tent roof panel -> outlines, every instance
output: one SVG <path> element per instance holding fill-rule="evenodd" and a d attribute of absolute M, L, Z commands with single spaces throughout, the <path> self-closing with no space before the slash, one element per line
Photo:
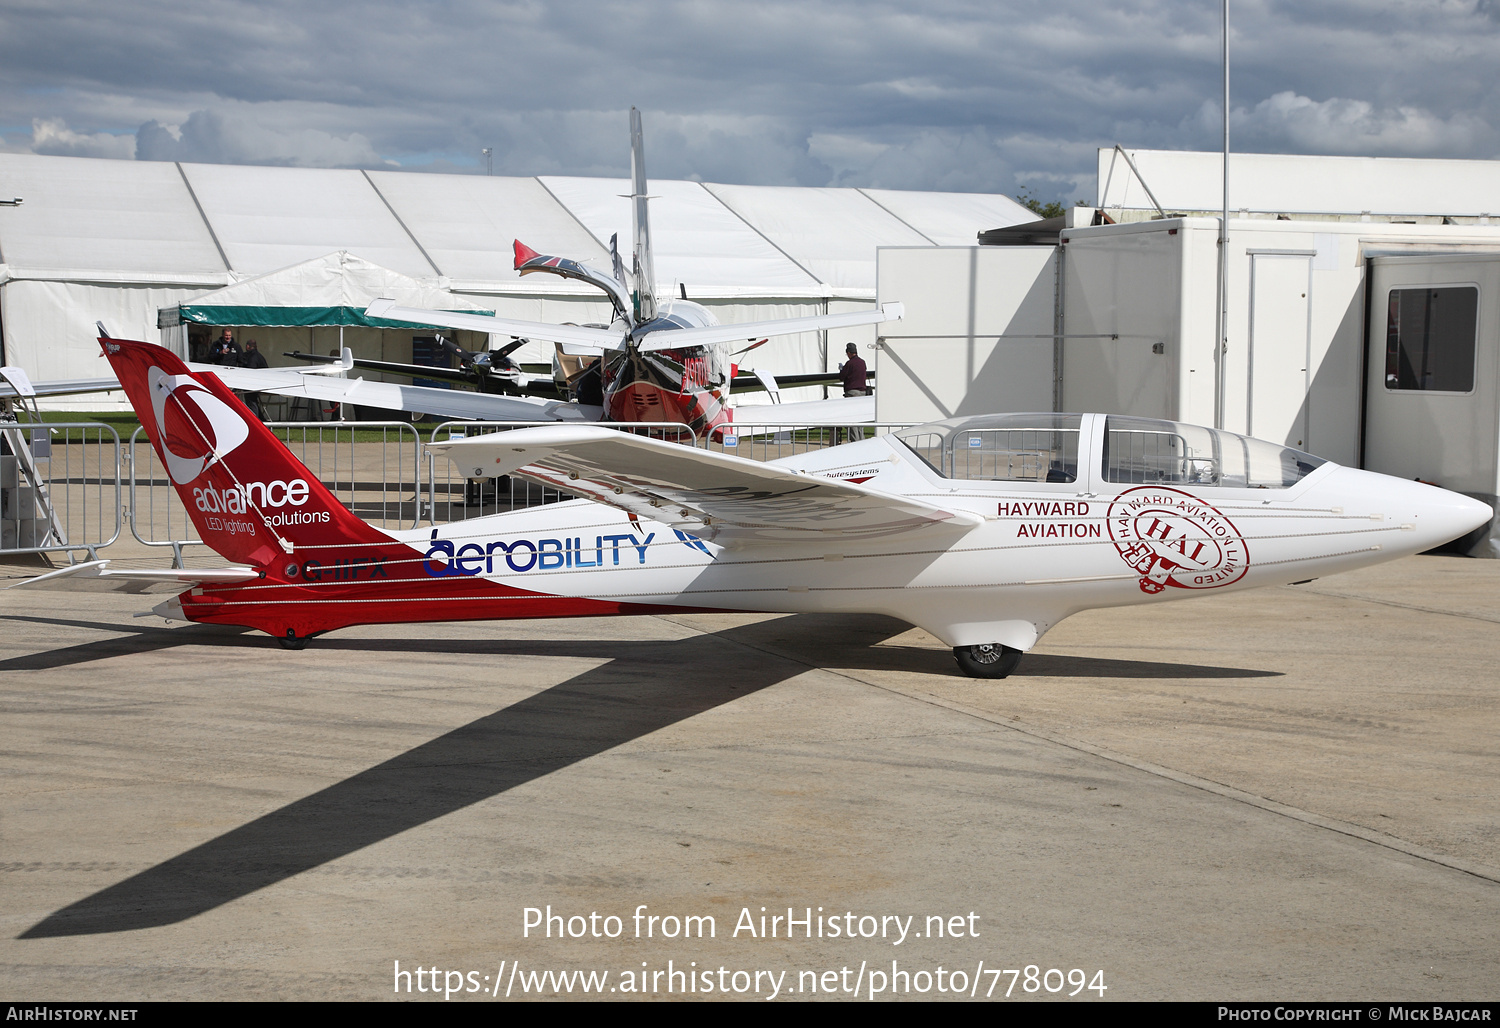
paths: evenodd
<path fill-rule="evenodd" d="M 333 252 L 240 282 L 194 298 L 191 302 L 196 305 L 243 306 L 248 305 L 367 306 L 377 298 L 388 297 L 405 306 L 441 306 L 445 309 L 474 308 L 475 304 L 443 290 L 432 276 L 414 278 L 347 252 Z"/>
<path fill-rule="evenodd" d="M 30 271 L 94 269 L 108 271 L 125 281 L 133 273 L 160 277 L 175 274 L 223 276 L 227 271 L 175 165 L 171 163 L 92 159 L 0 153 L 0 177 L 6 197 L 22 196 L 24 205 L 0 210 L 0 251 L 11 268 Z"/>
<path fill-rule="evenodd" d="M 361 171 L 347 170 L 184 164 L 183 169 L 234 270 L 243 274 L 260 274 L 341 249 L 352 250 L 381 265 L 415 276 L 437 274 Z"/>
<path fill-rule="evenodd" d="M 399 323 L 363 317 L 363 310 L 377 298 L 388 297 L 405 306 L 450 310 L 490 310 L 442 288 L 432 276 L 419 280 L 345 252 L 335 252 L 252 278 L 194 298 L 179 305 L 184 319 L 208 324 L 319 325 L 331 324 L 393 326 Z"/>
<path fill-rule="evenodd" d="M 1007 196 L 990 194 L 925 192 L 866 188 L 859 190 L 938 245 L 976 245 L 979 232 L 1040 220 L 1037 215 Z"/>
<path fill-rule="evenodd" d="M 608 263 L 607 250 L 534 178 L 428 174 L 378 171 L 369 173 L 376 186 L 446 277 L 468 281 L 519 282 L 521 277 L 513 270 L 511 243 L 518 239 L 538 252 Z"/>
<path fill-rule="evenodd" d="M 0 178 L 6 190 L 28 198 L 24 207 L 0 209 L 0 254 L 12 277 L 121 282 L 223 282 L 226 278 L 267 273 L 339 250 L 351 250 L 377 264 L 417 278 L 445 275 L 466 290 L 500 294 L 577 295 L 594 291 L 584 284 L 534 276 L 519 280 L 511 266 L 510 241 L 517 238 L 540 251 L 604 264 L 610 235 L 618 232 L 628 260 L 630 216 L 626 181 L 570 177 L 523 178 L 197 164 L 183 165 L 28 155 L 0 155 Z M 655 180 L 651 208 L 660 292 L 680 282 L 699 298 L 873 296 L 876 246 L 971 243 L 976 232 L 1021 220 L 1020 207 L 1002 196 L 721 185 Z"/>
<path fill-rule="evenodd" d="M 650 213 L 658 291 L 670 290 L 677 282 L 684 284 L 690 296 L 723 294 L 726 290 L 770 296 L 821 296 L 823 285 L 695 181 L 651 180 L 648 185 L 652 198 Z M 607 242 L 610 235 L 618 232 L 622 254 L 628 265 L 631 246 L 630 182 L 626 180 L 545 176 L 541 181 L 597 237 Z"/>
<path fill-rule="evenodd" d="M 931 245 L 929 240 L 856 189 L 728 185 L 714 184 L 707 187 L 719 199 L 837 293 L 853 290 L 872 295 L 876 284 L 876 247 Z"/>

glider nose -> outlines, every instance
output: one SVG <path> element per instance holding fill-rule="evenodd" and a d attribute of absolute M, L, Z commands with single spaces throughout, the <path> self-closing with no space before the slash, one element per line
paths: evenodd
<path fill-rule="evenodd" d="M 1469 496 L 1417 481 L 1406 480 L 1355 469 L 1340 469 L 1348 478 L 1352 494 L 1363 494 L 1371 514 L 1384 514 L 1384 520 L 1398 522 L 1412 533 L 1398 549 L 1410 552 L 1420 552 L 1434 548 L 1470 533 L 1493 521 L 1494 510 L 1487 504 Z"/>
<path fill-rule="evenodd" d="M 1445 496 L 1454 498 L 1457 502 L 1451 507 L 1451 516 L 1456 529 L 1450 533 L 1445 541 L 1459 538 L 1494 522 L 1495 511 L 1490 505 L 1465 495 L 1442 490 Z"/>
<path fill-rule="evenodd" d="M 1413 510 L 1416 535 L 1421 549 L 1430 549 L 1466 535 L 1491 522 L 1495 513 L 1490 506 L 1469 496 L 1418 482 L 1403 483 L 1412 493 L 1408 506 Z"/>

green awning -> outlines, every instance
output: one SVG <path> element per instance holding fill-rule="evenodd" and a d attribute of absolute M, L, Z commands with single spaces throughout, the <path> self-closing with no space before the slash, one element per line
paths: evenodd
<path fill-rule="evenodd" d="M 179 305 L 180 319 L 184 322 L 213 326 L 246 327 L 364 327 L 382 329 L 431 329 L 432 326 L 393 320 L 366 317 L 363 308 L 347 306 L 319 307 L 245 306 L 208 306 L 185 303 Z M 494 315 L 495 311 L 467 309 L 455 313 Z"/>

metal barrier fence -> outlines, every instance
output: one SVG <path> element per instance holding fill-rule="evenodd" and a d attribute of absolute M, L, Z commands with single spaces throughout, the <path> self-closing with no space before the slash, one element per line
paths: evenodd
<path fill-rule="evenodd" d="M 494 478 L 470 477 L 452 462 L 428 451 L 429 497 L 428 522 L 434 525 L 496 513 L 573 499 L 571 494 L 522 479 L 505 476 Z M 429 435 L 429 442 L 435 442 L 533 427 L 558 426 L 558 421 L 501 421 L 491 422 L 449 421 L 438 424 Z M 668 423 L 653 424 L 606 422 L 588 422 L 592 426 L 606 427 L 656 438 L 663 438 L 696 447 L 700 440 L 688 425 Z"/>
<path fill-rule="evenodd" d="M 769 461 L 820 450 L 832 446 L 882 435 L 908 428 L 912 424 L 891 422 L 845 426 L 803 424 L 738 426 L 723 434 L 711 435 L 703 440 L 703 447 L 714 452 L 721 452 L 757 461 Z"/>
<path fill-rule="evenodd" d="M 590 426 L 605 427 L 759 461 L 771 461 L 910 427 L 907 423 L 886 423 L 849 426 L 767 425 L 744 426 L 699 437 L 689 426 L 675 423 L 589 422 Z M 429 523 L 438 524 L 574 498 L 569 493 L 511 477 L 487 478 L 467 476 L 463 469 L 429 451 Z M 451 421 L 438 424 L 429 435 L 430 442 L 530 427 L 559 425 L 556 421 L 507 421 L 487 422 Z"/>
<path fill-rule="evenodd" d="M 0 554 L 87 553 L 90 559 L 120 536 L 122 513 L 121 446 L 118 434 L 110 426 L 98 423 L 36 423 L 0 422 Z"/>
<path fill-rule="evenodd" d="M 407 422 L 273 422 L 266 425 L 346 507 L 377 527 L 388 529 L 418 528 L 424 515 L 421 439 L 415 428 Z M 142 428 L 134 430 L 126 456 L 129 466 L 129 515 L 133 537 L 145 546 L 171 548 L 175 566 L 182 566 L 183 547 L 205 545 L 197 537 L 182 502 Z"/>
<path fill-rule="evenodd" d="M 396 530 L 417 528 L 424 519 L 422 441 L 418 430 L 407 422 L 308 423 L 281 422 L 267 425 L 326 487 L 355 514 L 379 528 Z"/>
<path fill-rule="evenodd" d="M 133 539 L 143 546 L 172 550 L 174 566 L 183 567 L 184 547 L 202 546 L 178 494 L 140 427 L 124 446 L 111 426 L 98 423 L 42 424 L 0 423 L 0 484 L 5 502 L 0 512 L 0 553 L 87 552 L 90 558 L 119 538 L 126 519 Z M 556 421 L 442 422 L 423 438 L 409 422 L 394 422 L 281 422 L 267 424 L 312 473 L 358 516 L 385 530 L 412 529 L 570 499 L 572 495 L 515 477 L 474 478 L 422 445 L 465 436 L 560 424 Z M 700 437 L 684 424 L 588 423 L 760 461 L 774 460 L 908 427 L 904 424 L 840 426 L 777 425 L 745 426 Z"/>

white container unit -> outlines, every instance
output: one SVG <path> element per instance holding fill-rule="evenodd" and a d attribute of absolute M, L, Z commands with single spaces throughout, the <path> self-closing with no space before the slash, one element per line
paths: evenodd
<path fill-rule="evenodd" d="M 1500 487 L 1500 254 L 1428 254 L 1404 256 L 1374 256 L 1370 262 L 1370 326 L 1366 364 L 1365 467 L 1398 477 L 1419 479 L 1479 498 L 1495 508 Z M 1493 525 L 1471 541 L 1476 555 L 1500 557 L 1500 536 Z"/>
<path fill-rule="evenodd" d="M 1046 246 L 880 247 L 877 278 L 881 302 L 900 301 L 906 308 L 901 320 L 880 325 L 875 397 L 877 423 L 923 423 L 967 414 L 1053 410 L 1056 247 Z"/>

